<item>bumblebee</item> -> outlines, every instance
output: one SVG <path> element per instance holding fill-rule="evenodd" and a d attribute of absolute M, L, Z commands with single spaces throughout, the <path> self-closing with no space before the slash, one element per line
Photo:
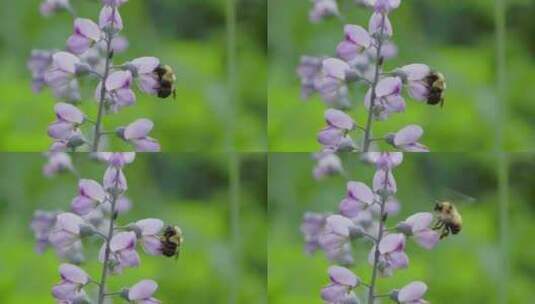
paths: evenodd
<path fill-rule="evenodd" d="M 441 202 L 437 202 L 434 208 L 437 213 L 437 220 L 433 227 L 432 226 L 433 230 L 441 230 L 440 240 L 448 236 L 450 232 L 453 234 L 457 234 L 461 231 L 462 227 L 462 217 L 453 203 L 446 201 Z"/>
<path fill-rule="evenodd" d="M 426 76 L 424 80 L 426 85 L 429 89 L 429 93 L 427 97 L 427 104 L 434 105 L 440 104 L 442 108 L 444 101 L 444 93 L 446 89 L 446 81 L 444 75 L 439 72 L 432 71 L 429 75 Z"/>
<path fill-rule="evenodd" d="M 165 256 L 178 258 L 180 253 L 181 246 L 183 242 L 183 238 L 181 229 L 177 226 L 167 226 L 163 234 L 160 239 L 162 246 L 162 254 Z"/>
<path fill-rule="evenodd" d="M 176 99 L 176 89 L 175 84 L 176 80 L 176 76 L 172 68 L 168 65 L 160 65 L 154 69 L 154 73 L 158 76 L 157 77 L 159 84 L 158 92 L 158 97 L 163 98 L 167 98 L 172 94 L 174 99 Z"/>

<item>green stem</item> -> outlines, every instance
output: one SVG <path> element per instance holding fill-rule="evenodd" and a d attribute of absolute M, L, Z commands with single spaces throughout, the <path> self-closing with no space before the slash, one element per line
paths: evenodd
<path fill-rule="evenodd" d="M 374 79 L 371 88 L 370 104 L 367 121 L 365 129 L 365 133 L 363 143 L 363 147 L 362 152 L 368 152 L 372 141 L 370 140 L 372 124 L 373 120 L 373 115 L 376 99 L 376 88 L 379 81 L 380 71 L 383 62 L 381 54 L 383 43 L 384 36 L 386 15 L 383 12 L 381 23 L 382 24 L 380 33 L 378 39 L 376 54 L 376 59 Z"/>

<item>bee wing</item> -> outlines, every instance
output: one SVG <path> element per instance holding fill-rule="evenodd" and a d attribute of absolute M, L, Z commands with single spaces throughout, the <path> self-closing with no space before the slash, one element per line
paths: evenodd
<path fill-rule="evenodd" d="M 440 192 L 442 192 L 440 196 L 441 199 L 451 201 L 457 203 L 466 203 L 471 204 L 476 202 L 475 198 L 469 195 L 450 188 L 445 188 Z"/>

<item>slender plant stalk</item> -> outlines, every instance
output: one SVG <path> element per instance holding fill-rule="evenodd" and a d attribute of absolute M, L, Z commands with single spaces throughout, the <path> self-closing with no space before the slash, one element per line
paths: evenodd
<path fill-rule="evenodd" d="M 376 89 L 379 79 L 380 72 L 383 62 L 381 54 L 383 44 L 385 25 L 386 16 L 383 12 L 381 22 L 381 30 L 378 39 L 376 54 L 376 60 L 374 78 L 371 88 L 370 104 L 367 121 L 365 128 L 365 132 L 364 136 L 362 152 L 368 152 L 372 141 L 370 138 L 373 119 L 373 115 L 376 98 Z"/>
<path fill-rule="evenodd" d="M 111 251 L 110 248 L 110 243 L 113 236 L 114 226 L 116 218 L 115 207 L 118 195 L 117 191 L 119 178 L 119 169 L 117 169 L 115 185 L 115 188 L 112 194 L 112 198 L 110 202 L 111 203 L 110 222 L 108 233 L 106 238 L 105 251 L 105 255 L 101 274 L 101 278 L 99 284 L 99 289 L 98 304 L 103 304 L 104 302 L 106 286 L 106 282 L 108 273 L 109 259 Z"/>
<path fill-rule="evenodd" d="M 380 253 L 379 248 L 379 244 L 383 237 L 385 226 L 386 217 L 384 216 L 385 212 L 386 198 L 385 196 L 381 195 L 380 218 L 379 232 L 375 244 L 374 261 L 372 273 L 372 276 L 368 290 L 368 304 L 373 304 L 375 299 L 375 292 L 378 270 L 378 264 Z"/>
<path fill-rule="evenodd" d="M 495 7 L 496 52 L 497 79 L 496 87 L 497 85 L 496 111 L 497 119 L 496 136 L 497 164 L 498 185 L 499 207 L 499 216 L 500 262 L 500 272 L 503 282 L 509 282 L 509 222 L 508 218 L 509 202 L 508 203 L 509 189 L 508 156 L 505 150 L 505 140 L 504 127 L 507 115 L 506 98 L 506 14 L 506 4 L 504 0 L 495 0 Z M 508 283 L 498 284 L 498 304 L 504 304 L 509 303 L 508 290 Z"/>
<path fill-rule="evenodd" d="M 101 136 L 102 136 L 101 130 L 102 118 L 104 111 L 104 100 L 106 91 L 105 84 L 109 74 L 111 62 L 112 53 L 111 48 L 112 37 L 111 30 L 113 32 L 115 15 L 116 11 L 113 10 L 112 20 L 111 24 L 110 31 L 106 31 L 106 52 L 105 67 L 104 74 L 102 78 L 102 83 L 99 102 L 98 112 L 95 124 L 94 135 L 93 139 L 92 152 L 97 152 Z"/>

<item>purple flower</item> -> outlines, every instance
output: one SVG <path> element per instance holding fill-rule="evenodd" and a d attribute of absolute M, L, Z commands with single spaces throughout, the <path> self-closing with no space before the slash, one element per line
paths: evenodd
<path fill-rule="evenodd" d="M 48 70 L 44 74 L 44 82 L 52 88 L 56 97 L 75 101 L 80 99 L 79 89 L 77 80 L 75 78 L 77 67 L 80 63 L 80 59 L 71 53 L 63 52 L 56 52 L 52 57 L 52 63 Z"/>
<path fill-rule="evenodd" d="M 355 128 L 355 124 L 351 117 L 347 114 L 342 111 L 334 109 L 328 109 L 325 113 L 325 118 L 328 126 L 320 131 L 318 135 L 318 140 L 321 144 L 334 149 L 345 148 L 346 146 L 351 149 L 354 147 L 353 143 L 351 139 L 347 134 L 347 133 Z"/>
<path fill-rule="evenodd" d="M 70 0 L 45 0 L 41 3 L 40 7 L 40 11 L 41 15 L 47 17 L 60 10 L 68 8 L 70 6 L 69 1 Z"/>
<path fill-rule="evenodd" d="M 80 241 L 80 225 L 84 224 L 84 220 L 76 214 L 70 213 L 62 213 L 57 215 L 56 222 L 54 228 L 50 231 L 49 238 L 50 243 L 59 250 L 73 246 Z"/>
<path fill-rule="evenodd" d="M 69 139 L 73 134 L 78 133 L 78 126 L 84 122 L 84 115 L 79 109 L 74 106 L 70 104 L 64 103 L 57 103 L 54 108 L 56 115 L 56 121 L 49 125 L 48 132 L 49 136 L 55 139 Z"/>
<path fill-rule="evenodd" d="M 141 231 L 141 241 L 145 252 L 150 255 L 161 255 L 162 244 L 160 240 L 159 233 L 162 229 L 164 225 L 163 221 L 159 219 L 150 218 L 137 221 L 135 224 Z"/>
<path fill-rule="evenodd" d="M 340 203 L 339 210 L 341 214 L 349 218 L 353 218 L 357 216 L 363 210 L 375 202 L 376 196 L 366 184 L 358 182 L 351 181 L 347 183 L 347 197 Z"/>
<path fill-rule="evenodd" d="M 71 204 L 71 210 L 75 213 L 81 215 L 85 215 L 92 211 L 98 204 L 103 203 L 106 198 L 106 193 L 102 187 L 99 183 L 93 180 L 85 179 L 80 179 L 78 186 L 78 190 L 79 194 L 73 200 Z"/>
<path fill-rule="evenodd" d="M 319 180 L 328 175 L 333 175 L 344 171 L 342 165 L 340 158 L 333 152 L 326 151 L 324 152 L 316 153 L 314 157 L 317 161 L 317 163 L 314 169 L 313 174 L 316 180 Z"/>
<path fill-rule="evenodd" d="M 399 69 L 402 74 L 406 80 L 408 84 L 409 88 L 409 93 L 414 99 L 422 101 L 426 101 L 428 98 L 431 90 L 432 82 L 430 82 L 429 77 L 432 71 L 427 65 L 423 64 L 410 64 L 405 66 L 404 66 Z"/>
<path fill-rule="evenodd" d="M 305 248 L 306 252 L 313 253 L 320 248 L 319 239 L 320 234 L 325 226 L 327 216 L 323 214 L 307 212 L 304 216 L 300 229 L 304 236 L 305 242 L 306 243 Z"/>
<path fill-rule="evenodd" d="M 128 300 L 136 304 L 158 304 L 161 302 L 151 296 L 156 292 L 158 286 L 156 282 L 152 280 L 142 280 L 131 287 L 128 291 Z"/>
<path fill-rule="evenodd" d="M 422 298 L 427 290 L 427 285 L 423 282 L 415 281 L 408 284 L 399 290 L 397 297 L 397 301 L 402 304 L 426 304 L 429 303 Z"/>
<path fill-rule="evenodd" d="M 35 93 L 40 92 L 45 84 L 45 73 L 52 63 L 52 58 L 53 52 L 49 50 L 32 50 L 30 58 L 27 63 L 27 68 L 31 71 L 32 77 L 32 89 Z"/>
<path fill-rule="evenodd" d="M 346 73 L 351 72 L 351 67 L 345 62 L 336 58 L 329 58 L 322 61 L 322 76 L 316 79 L 315 88 L 320 94 L 323 100 L 330 104 L 340 103 L 343 104 L 348 104 L 347 100 L 348 90 L 346 80 Z"/>
<path fill-rule="evenodd" d="M 391 194 L 397 192 L 397 184 L 395 179 L 391 171 L 392 170 L 384 169 L 380 169 L 376 171 L 376 172 L 373 179 L 373 188 L 375 192 L 383 192 L 385 191 Z"/>
<path fill-rule="evenodd" d="M 345 40 L 338 44 L 336 51 L 338 56 L 345 61 L 350 61 L 354 59 L 358 53 L 362 53 L 369 47 L 371 43 L 371 39 L 367 31 L 363 28 L 357 25 L 345 25 L 344 29 L 345 35 Z"/>
<path fill-rule="evenodd" d="M 140 258 L 138 254 L 135 249 L 136 243 L 136 236 L 135 232 L 130 231 L 126 232 L 120 232 L 113 236 L 110 242 L 110 259 L 113 263 L 112 271 L 115 273 L 121 273 L 124 268 L 129 267 L 135 267 L 139 266 L 140 262 Z M 99 257 L 99 261 L 104 262 L 106 247 L 104 243 L 100 250 Z"/>
<path fill-rule="evenodd" d="M 322 67 L 322 63 L 325 58 L 321 57 L 301 56 L 300 62 L 297 69 L 297 73 L 301 80 L 301 98 L 304 100 L 308 99 L 315 91 L 316 93 L 315 83 L 318 82 L 321 77 Z"/>
<path fill-rule="evenodd" d="M 154 72 L 156 68 L 158 68 L 160 64 L 160 60 L 155 57 L 142 57 L 133 60 L 129 64 L 135 68 L 135 73 L 134 73 L 139 80 L 138 84 L 140 89 L 144 92 L 153 95 L 157 95 L 160 85 L 160 83 L 158 79 L 158 75 Z"/>
<path fill-rule="evenodd" d="M 58 300 L 73 300 L 81 297 L 85 297 L 85 293 L 82 288 L 89 283 L 89 277 L 85 271 L 78 267 L 74 265 L 70 264 L 61 264 L 59 269 L 60 273 L 62 279 L 61 282 L 53 287 L 52 292 L 53 296 Z"/>
<path fill-rule="evenodd" d="M 98 42 L 101 38 L 101 32 L 99 26 L 90 19 L 81 18 L 77 18 L 74 22 L 74 33 L 68 38 L 67 43 L 68 48 L 72 53 L 79 54 L 83 53 L 89 49 L 94 43 Z"/>
<path fill-rule="evenodd" d="M 122 193 L 126 191 L 128 187 L 127 181 L 121 167 L 113 166 L 109 166 L 106 170 L 103 179 L 103 183 L 104 187 L 107 191 L 114 192 Z"/>
<path fill-rule="evenodd" d="M 393 28 L 391 23 L 388 17 L 388 15 L 381 13 L 377 12 L 373 13 L 369 21 L 369 33 L 373 35 L 377 35 L 381 33 L 381 32 L 387 37 L 391 37 L 393 34 Z"/>
<path fill-rule="evenodd" d="M 365 104 L 366 108 L 373 111 L 376 118 L 383 120 L 389 117 L 391 113 L 403 112 L 405 109 L 405 101 L 401 95 L 402 87 L 402 80 L 398 77 L 386 77 L 379 81 L 376 87 L 376 96 L 374 105 L 374 109 L 370 109 L 371 105 L 371 87 L 368 91 L 365 97 Z"/>
<path fill-rule="evenodd" d="M 409 260 L 408 257 L 404 251 L 405 247 L 405 234 L 397 233 L 395 234 L 388 234 L 381 240 L 378 246 L 379 250 L 378 269 L 383 276 L 391 276 L 394 270 L 408 267 Z M 368 259 L 370 265 L 374 265 L 376 247 L 374 246 L 370 252 Z"/>
<path fill-rule="evenodd" d="M 426 212 L 421 212 L 410 216 L 403 222 L 398 225 L 398 230 L 399 230 L 409 236 L 413 236 L 415 241 L 421 246 L 426 249 L 432 249 L 436 245 L 439 240 L 439 235 L 437 232 L 430 228 L 433 220 L 433 214 Z"/>
<path fill-rule="evenodd" d="M 338 266 L 330 266 L 328 270 L 329 276 L 331 282 L 329 285 L 322 289 L 321 294 L 322 299 L 328 303 L 334 303 L 332 304 L 343 303 L 358 303 L 356 296 L 353 292 L 352 289 L 356 288 L 359 284 L 360 280 L 352 271 L 344 267 Z"/>
<path fill-rule="evenodd" d="M 123 29 L 123 22 L 118 10 L 116 7 L 106 5 L 102 9 L 100 13 L 99 20 L 99 25 L 101 29 L 106 30 L 112 29 L 116 31 L 119 31 Z M 113 1 L 116 2 L 121 2 L 119 1 Z"/>
<path fill-rule="evenodd" d="M 423 136 L 423 130 L 420 126 L 416 125 L 408 125 L 400 130 L 392 136 L 387 139 L 393 146 L 404 151 L 413 152 L 429 152 L 428 148 L 417 141 Z"/>
<path fill-rule="evenodd" d="M 153 122 L 148 119 L 141 118 L 135 121 L 130 124 L 124 128 L 119 128 L 120 137 L 134 145 L 136 151 L 141 152 L 157 152 L 160 150 L 160 146 L 157 140 L 148 136 L 154 126 Z"/>
<path fill-rule="evenodd" d="M 349 218 L 339 215 L 332 215 L 327 218 L 325 227 L 318 240 L 321 247 L 325 252 L 330 261 L 337 261 L 343 264 L 353 264 L 353 258 L 351 254 L 350 239 L 351 241 L 351 233 L 355 225 Z"/>
<path fill-rule="evenodd" d="M 136 100 L 136 96 L 131 88 L 132 80 L 132 75 L 130 71 L 116 71 L 109 75 L 110 76 L 106 79 L 105 88 L 115 111 L 121 108 L 132 105 Z M 98 85 L 97 90 L 98 97 L 100 98 L 100 87 Z"/>
<path fill-rule="evenodd" d="M 66 153 L 60 152 L 52 152 L 47 155 L 48 161 L 43 168 L 43 174 L 48 177 L 50 177 L 60 172 L 73 170 L 74 169 L 72 164 L 70 155 Z"/>
<path fill-rule="evenodd" d="M 32 218 L 30 226 L 33 232 L 37 242 L 35 249 L 37 253 L 42 254 L 46 248 L 50 245 L 49 237 L 50 233 L 54 227 L 56 222 L 57 212 L 48 212 L 40 210 L 36 210 Z"/>
<path fill-rule="evenodd" d="M 314 2 L 313 7 L 309 14 L 309 18 L 311 22 L 318 22 L 327 17 L 334 16 L 338 16 L 339 14 L 338 8 L 336 0 L 313 0 Z"/>
<path fill-rule="evenodd" d="M 401 3 L 401 0 L 366 0 L 370 6 L 373 6 L 376 12 L 388 13 L 389 12 L 399 7 Z"/>
<path fill-rule="evenodd" d="M 111 45 L 111 49 L 112 49 L 114 53 L 121 53 L 127 50 L 129 43 L 127 39 L 125 37 L 121 36 L 116 36 L 112 38 Z"/>

